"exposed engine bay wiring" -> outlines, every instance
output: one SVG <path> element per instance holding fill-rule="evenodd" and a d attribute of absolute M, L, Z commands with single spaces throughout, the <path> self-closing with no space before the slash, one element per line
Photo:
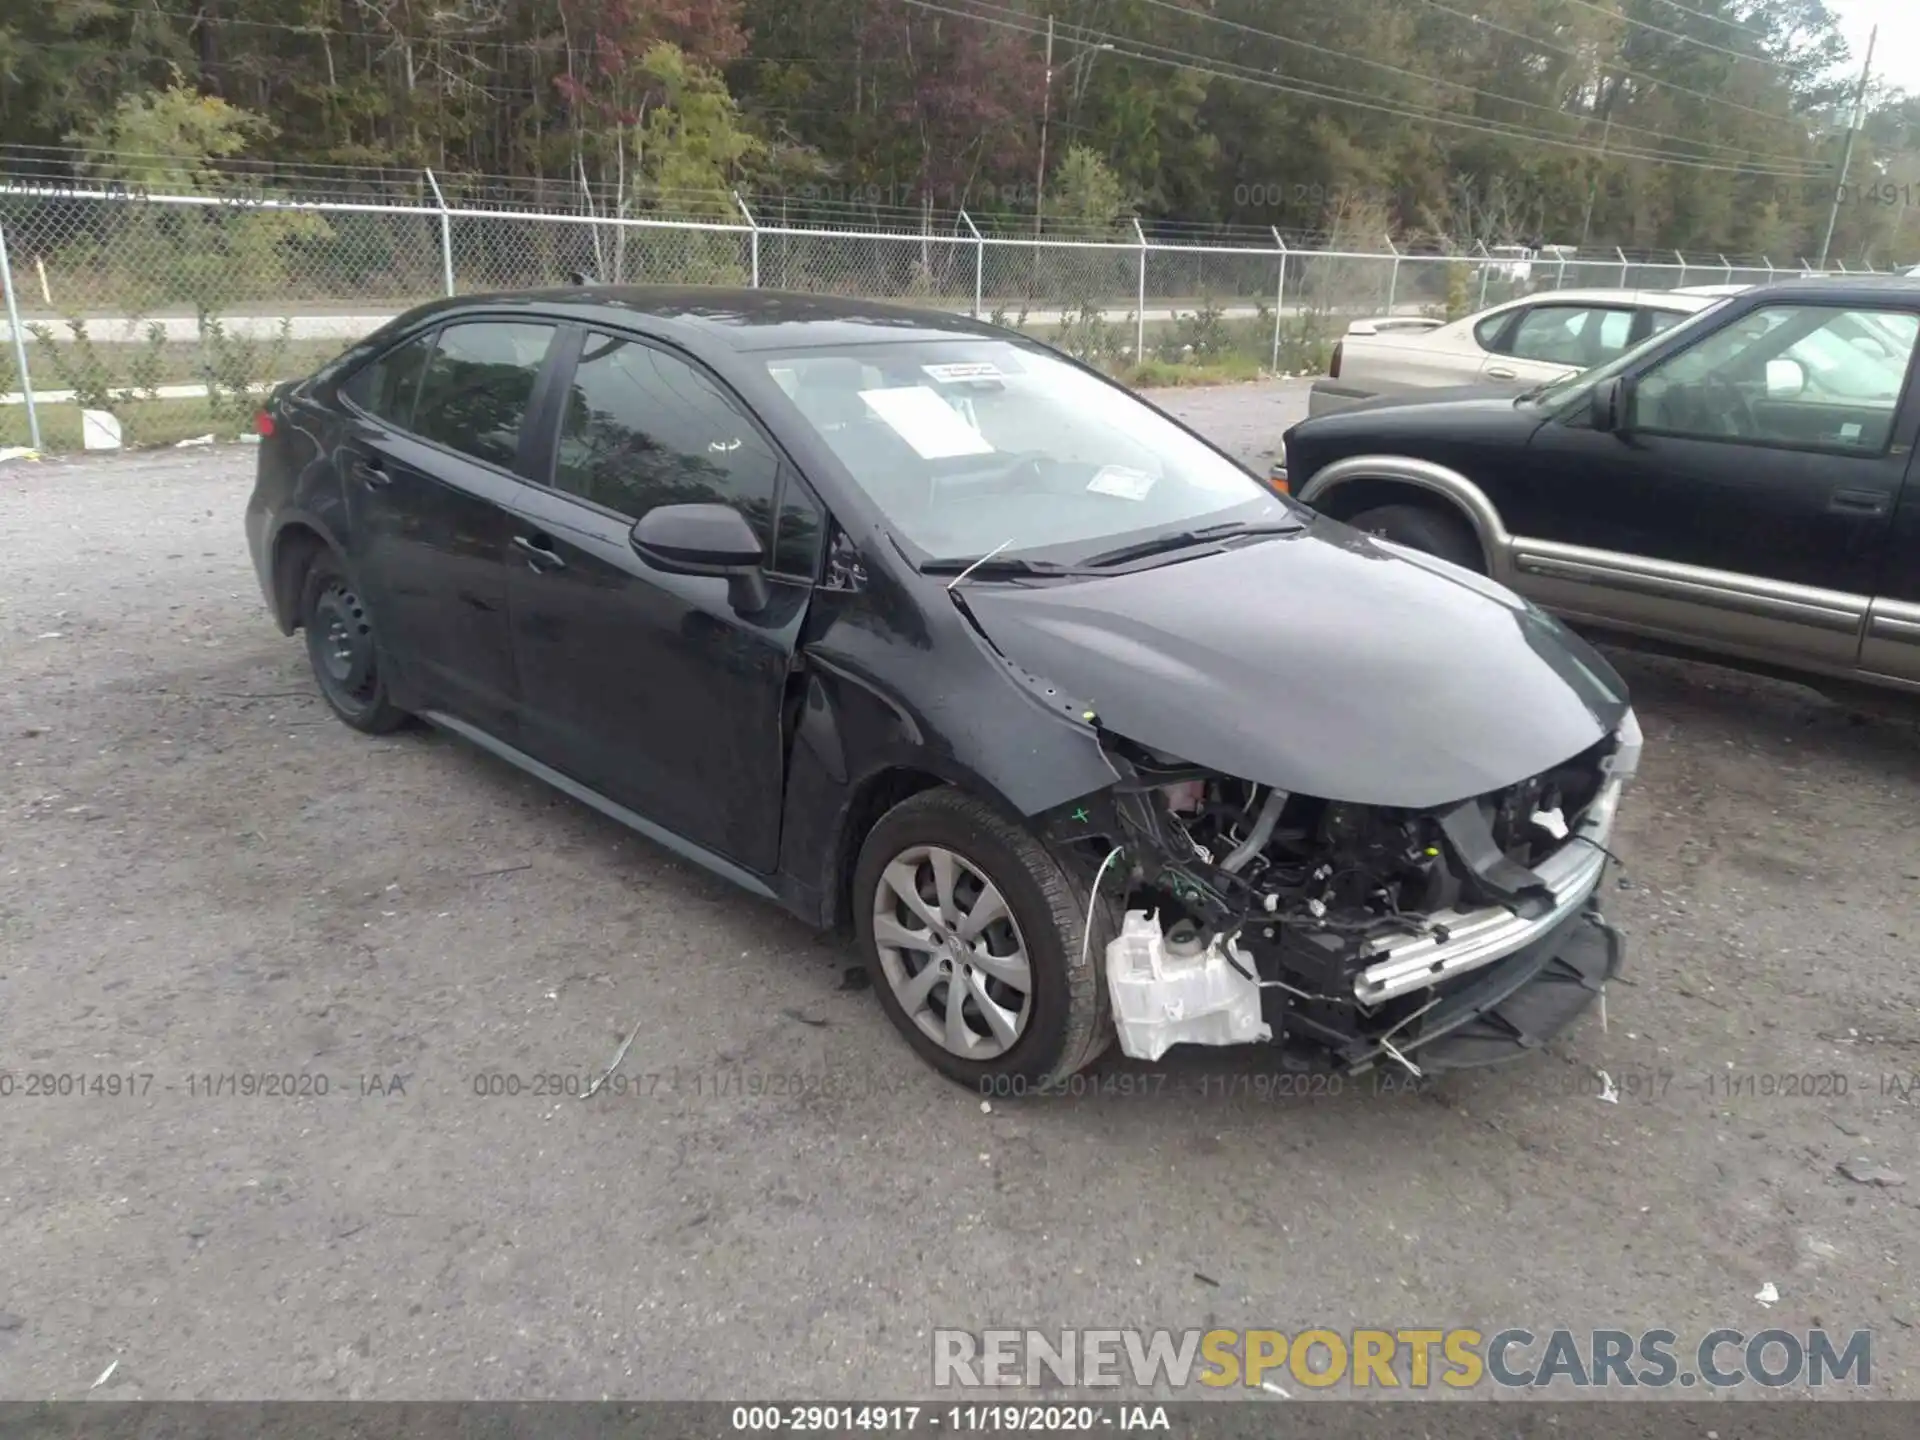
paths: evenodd
<path fill-rule="evenodd" d="M 1099 902 L 1100 887 L 1108 869 L 1116 859 L 1123 854 L 1124 846 L 1115 846 L 1109 852 L 1096 872 L 1090 887 L 1088 912 L 1084 923 L 1081 958 L 1081 972 L 1085 971 L 1090 961 L 1092 932 Z"/>
<path fill-rule="evenodd" d="M 1414 942 L 1450 943 L 1447 921 L 1501 907 L 1526 920 L 1553 913 L 1556 895 L 1533 867 L 1577 839 L 1605 848 L 1578 828 L 1602 788 L 1605 745 L 1501 791 L 1437 809 L 1410 810 L 1336 802 L 1219 775 L 1105 734 L 1102 739 L 1125 777 L 1112 793 L 1128 870 L 1127 907 L 1158 924 L 1163 967 L 1212 965 L 1258 996 L 1269 1028 L 1317 1040 L 1355 1064 L 1370 1057 L 1422 1074 L 1411 1058 L 1425 1029 L 1419 1023 L 1445 1001 L 1444 987 L 1367 1002 L 1358 981 L 1370 965 Z M 1101 865 L 1101 878 L 1117 859 L 1111 851 Z"/>

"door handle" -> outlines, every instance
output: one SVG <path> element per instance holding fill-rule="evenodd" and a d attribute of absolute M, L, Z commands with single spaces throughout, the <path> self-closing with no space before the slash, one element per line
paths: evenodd
<path fill-rule="evenodd" d="M 380 462 L 376 460 L 363 458 L 355 461 L 351 468 L 353 475 L 370 488 L 380 489 L 388 487 L 391 483 L 391 477 Z"/>
<path fill-rule="evenodd" d="M 542 536 L 515 535 L 512 542 L 514 547 L 527 561 L 531 569 L 541 572 L 564 569 L 567 562 L 551 548 L 551 542 Z"/>
<path fill-rule="evenodd" d="M 1485 373 L 1489 379 L 1508 380 L 1517 379 L 1517 371 L 1505 366 L 1490 366 Z"/>
<path fill-rule="evenodd" d="M 1870 517 L 1885 515 L 1889 509 L 1889 498 L 1884 492 L 1855 489 L 1843 489 L 1832 492 L 1829 507 L 1833 511 Z"/>

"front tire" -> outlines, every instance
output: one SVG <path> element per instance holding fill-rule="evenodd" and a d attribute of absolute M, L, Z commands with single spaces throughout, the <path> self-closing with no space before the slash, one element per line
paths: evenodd
<path fill-rule="evenodd" d="M 340 560 L 330 551 L 320 551 L 311 562 L 302 584 L 299 616 L 313 673 L 323 698 L 339 719 L 354 729 L 371 734 L 387 733 L 406 723 L 410 716 L 391 702 L 381 670 L 372 617 Z"/>
<path fill-rule="evenodd" d="M 1431 506 L 1415 504 L 1395 504 L 1368 509 L 1346 522 L 1353 528 L 1437 557 L 1482 575 L 1487 574 L 1487 565 L 1478 540 L 1470 525 L 1456 515 Z"/>
<path fill-rule="evenodd" d="M 922 1058 L 953 1080 L 991 1095 L 1044 1091 L 1097 1059 L 1113 1037 L 1104 979 L 1104 947 L 1118 930 L 1118 906 L 1106 899 L 1092 904 L 1088 875 L 987 803 L 944 787 L 917 794 L 886 813 L 867 836 L 855 868 L 853 902 L 857 939 L 885 1013 Z"/>

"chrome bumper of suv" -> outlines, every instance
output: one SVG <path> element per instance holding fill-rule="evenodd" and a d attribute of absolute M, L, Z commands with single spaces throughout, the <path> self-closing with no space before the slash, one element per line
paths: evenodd
<path fill-rule="evenodd" d="M 1536 919 L 1524 918 L 1503 907 L 1438 912 L 1427 918 L 1447 932 L 1446 940 L 1424 937 L 1378 944 L 1378 958 L 1355 978 L 1355 999 L 1371 1007 L 1494 962 L 1521 949 L 1552 931 L 1587 901 L 1600 882 L 1608 856 L 1605 847 L 1614 825 L 1622 792 L 1637 765 L 1641 736 L 1637 722 L 1630 711 L 1619 730 L 1620 746 L 1596 798 L 1562 847 L 1532 869 L 1554 894 L 1553 909 Z"/>

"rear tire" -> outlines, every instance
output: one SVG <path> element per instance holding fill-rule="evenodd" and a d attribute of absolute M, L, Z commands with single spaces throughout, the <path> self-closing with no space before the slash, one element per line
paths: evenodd
<path fill-rule="evenodd" d="M 368 734 L 388 733 L 409 721 L 409 714 L 392 704 L 381 668 L 372 618 L 340 559 L 328 549 L 316 553 L 302 581 L 298 614 L 313 672 L 323 698 L 339 719 L 351 727 Z"/>
<path fill-rule="evenodd" d="M 1435 507 L 1417 504 L 1395 504 L 1368 509 L 1346 522 L 1354 528 L 1450 562 L 1482 575 L 1487 573 L 1486 561 L 1477 537 L 1469 524 L 1456 515 Z"/>
<path fill-rule="evenodd" d="M 1044 845 L 1030 831 L 981 801 L 949 787 L 914 794 L 881 817 L 865 839 L 855 870 L 852 901 L 858 943 L 884 1011 L 920 1056 L 951 1079 L 989 1096 L 1043 1092 L 1095 1061 L 1114 1037 L 1103 969 L 1105 946 L 1119 930 L 1120 908 L 1110 899 L 1092 903 L 1090 870 Z"/>

